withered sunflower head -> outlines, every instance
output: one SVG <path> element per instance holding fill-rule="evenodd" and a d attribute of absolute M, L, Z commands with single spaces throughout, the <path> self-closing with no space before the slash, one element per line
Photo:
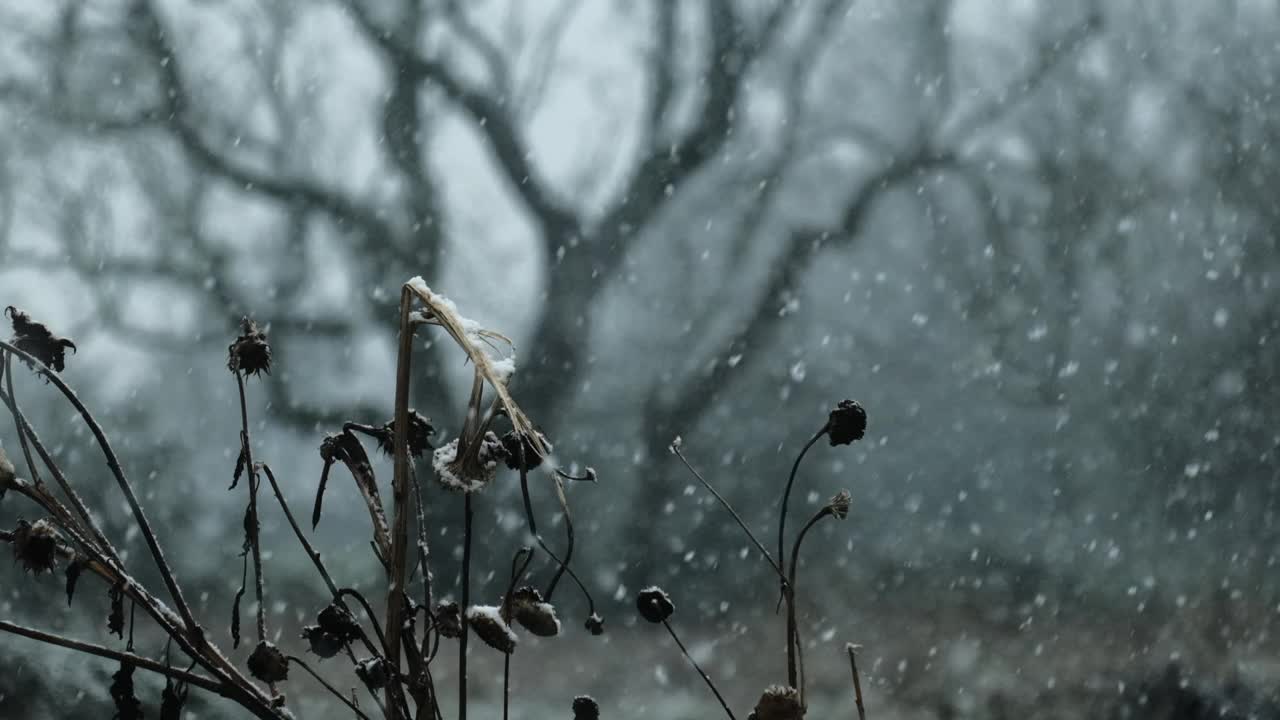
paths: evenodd
<path fill-rule="evenodd" d="M 510 604 L 510 615 L 518 623 L 532 634 L 541 637 L 554 637 L 560 633 L 561 625 L 553 605 L 544 601 L 539 591 L 531 586 L 524 586 L 513 593 Z"/>
<path fill-rule="evenodd" d="M 641 590 L 637 596 L 636 604 L 639 612 L 644 619 L 652 623 L 661 623 L 671 617 L 674 612 L 674 606 L 669 596 L 660 588 L 656 586 L 651 586 Z"/>
<path fill-rule="evenodd" d="M 518 638 L 507 623 L 502 619 L 499 608 L 494 606 L 472 606 L 467 609 L 466 616 L 468 624 L 486 644 L 495 649 L 506 654 L 512 654 L 517 644 Z"/>
<path fill-rule="evenodd" d="M 467 493 L 477 492 L 485 487 L 495 479 L 497 466 L 506 456 L 501 442 L 493 432 L 489 430 L 483 437 L 464 448 L 460 448 L 460 439 L 455 439 L 435 449 L 432 460 L 437 479 L 446 489 Z"/>
<path fill-rule="evenodd" d="M 572 708 L 574 715 L 574 720 L 599 720 L 600 716 L 600 712 L 598 704 L 592 697 L 585 695 L 574 697 Z"/>
<path fill-rule="evenodd" d="M 604 625 L 603 618 L 597 613 L 592 613 L 585 622 L 585 626 L 591 635 L 596 636 L 602 635 L 604 632 Z"/>
<path fill-rule="evenodd" d="M 254 320 L 244 317 L 241 324 L 241 334 L 229 347 L 228 368 L 234 373 L 242 373 L 246 376 L 264 373 L 270 374 L 272 354 L 266 333 L 260 329 Z"/>
<path fill-rule="evenodd" d="M 302 633 L 302 638 L 308 641 L 311 652 L 324 659 L 332 658 L 340 652 L 345 645 L 344 641 L 339 637 L 325 631 L 318 625 L 304 626 Z"/>
<path fill-rule="evenodd" d="M 853 400 L 846 399 L 839 402 L 837 406 L 829 413 L 828 428 L 828 438 L 831 446 L 850 444 L 855 441 L 863 438 L 867 427 L 867 414 L 861 405 Z"/>
<path fill-rule="evenodd" d="M 14 532 L 14 556 L 22 565 L 24 570 L 36 575 L 46 572 L 52 572 L 56 564 L 58 545 L 60 536 L 53 524 L 48 519 L 41 519 L 32 524 L 20 519 Z"/>
<path fill-rule="evenodd" d="M 839 520 L 843 520 L 847 518 L 851 505 L 851 495 L 848 490 L 842 489 L 829 500 L 828 507 L 832 515 Z"/>
<path fill-rule="evenodd" d="M 552 446 L 543 433 L 535 430 L 537 441 L 531 435 L 513 430 L 507 432 L 500 440 L 505 453 L 505 461 L 508 468 L 514 470 L 520 470 L 521 446 L 523 447 L 525 470 L 532 470 L 541 465 L 545 455 L 551 452 Z"/>
<path fill-rule="evenodd" d="M 435 629 L 443 638 L 456 639 L 462 636 L 461 612 L 458 602 L 438 602 L 434 614 Z"/>
<path fill-rule="evenodd" d="M 65 368 L 65 356 L 68 349 L 74 354 L 77 350 L 76 345 L 69 339 L 55 335 L 43 324 L 32 320 L 27 313 L 13 306 L 8 306 L 4 312 L 11 320 L 14 332 L 13 345 L 35 357 L 51 369 L 61 373 Z"/>
<path fill-rule="evenodd" d="M 373 690 L 381 689 L 388 684 L 390 677 L 386 664 L 381 658 L 369 657 L 357 662 L 355 670 L 357 675 L 366 686 Z"/>
<path fill-rule="evenodd" d="M 252 675 L 259 680 L 268 683 L 275 683 L 285 681 L 288 676 L 288 661 L 283 652 L 272 643 L 267 641 L 263 641 L 258 643 L 248 660 L 247 665 Z"/>
<path fill-rule="evenodd" d="M 429 450 L 433 449 L 431 439 L 436 431 L 429 419 L 414 409 L 409 409 L 408 450 L 413 457 L 421 457 Z M 394 437 L 395 429 L 394 419 L 385 423 L 375 437 L 379 447 L 385 454 L 390 455 L 394 453 Z"/>
<path fill-rule="evenodd" d="M 765 690 L 748 720 L 802 720 L 806 711 L 799 699 L 799 694 L 795 688 L 778 685 L 772 685 Z"/>
<path fill-rule="evenodd" d="M 343 642 L 351 642 L 361 637 L 361 629 L 358 622 L 349 610 L 335 602 L 325 607 L 317 616 L 317 624 L 320 629 L 327 633 L 335 636 Z"/>

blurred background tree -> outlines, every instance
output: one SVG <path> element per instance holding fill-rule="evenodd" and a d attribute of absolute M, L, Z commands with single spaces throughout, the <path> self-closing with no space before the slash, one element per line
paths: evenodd
<path fill-rule="evenodd" d="M 797 498 L 814 505 L 842 484 L 855 491 L 854 561 L 836 568 L 827 592 L 862 615 L 812 619 L 854 635 L 890 609 L 971 608 L 978 638 L 1022 625 L 1037 612 L 1058 623 L 1103 615 L 1152 629 L 1113 642 L 1148 653 L 1182 621 L 1197 627 L 1196 652 L 1209 670 L 1264 651 L 1276 603 L 1277 325 L 1276 92 L 1280 11 L 1271 0 L 1076 2 L 1021 0 L 718 0 L 368 1 L 290 2 L 97 0 L 0 6 L 0 304 L 24 305 L 82 343 L 70 375 L 108 412 L 138 468 L 195 493 L 209 513 L 174 507 L 165 522 L 193 544 L 220 537 L 237 522 L 222 487 L 236 441 L 222 352 L 246 313 L 269 326 L 279 368 L 258 397 L 276 458 L 297 457 L 289 482 L 302 503 L 315 486 L 318 438 L 348 419 L 377 423 L 389 417 L 397 284 L 415 273 L 518 342 L 520 400 L 566 460 L 596 465 L 602 485 L 572 490 L 592 544 L 580 554 L 599 593 L 680 576 L 717 633 L 733 633 L 741 611 L 770 618 L 757 561 L 665 452 L 675 434 L 765 535 L 792 457 L 840 397 L 857 396 L 872 414 L 869 440 L 847 453 L 817 452 Z M 433 417 L 454 417 L 463 400 L 454 367 L 416 376 L 415 404 Z M 906 701 L 932 703 L 951 677 L 893 675 L 887 651 L 882 676 Z M 349 531 L 339 508 L 328 539 L 352 552 L 350 572 L 377 576 Z M 216 596 L 228 558 L 211 556 L 196 564 Z M 849 528 L 821 528 L 827 542 L 845 544 Z M 67 453 L 82 447 L 67 426 Z"/>

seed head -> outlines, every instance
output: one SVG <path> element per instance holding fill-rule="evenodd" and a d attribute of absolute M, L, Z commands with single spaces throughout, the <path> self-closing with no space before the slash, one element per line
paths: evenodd
<path fill-rule="evenodd" d="M 229 347 L 228 368 L 234 373 L 240 372 L 246 375 L 259 375 L 264 372 L 270 374 L 272 352 L 266 335 L 251 318 L 244 317 L 241 324 L 242 333 Z"/>
<path fill-rule="evenodd" d="M 574 720 L 599 720 L 600 714 L 598 703 L 591 697 L 586 695 L 574 697 L 572 707 L 574 715 Z"/>
<path fill-rule="evenodd" d="M 594 636 L 601 636 L 604 632 L 604 625 L 602 617 L 597 613 L 592 613 L 585 622 L 586 629 Z"/>
<path fill-rule="evenodd" d="M 534 635 L 541 637 L 554 637 L 560 633 L 561 626 L 553 605 L 544 601 L 538 590 L 529 586 L 525 586 L 513 593 L 510 604 L 510 615 L 523 627 Z"/>
<path fill-rule="evenodd" d="M 456 639 L 462 636 L 462 632 L 460 606 L 455 602 L 439 602 L 436 607 L 434 614 L 435 629 L 443 638 Z"/>
<path fill-rule="evenodd" d="M 867 416 L 865 411 L 859 403 L 853 400 L 846 399 L 839 402 L 837 406 L 829 413 L 828 430 L 828 438 L 831 446 L 850 444 L 854 441 L 863 439 L 867 426 Z"/>
<path fill-rule="evenodd" d="M 48 519 L 41 519 L 32 524 L 20 519 L 14 533 L 14 550 L 15 558 L 22 563 L 23 569 L 35 575 L 52 571 L 56 564 L 59 534 L 53 524 Z"/>
<path fill-rule="evenodd" d="M 311 652 L 324 659 L 332 658 L 340 652 L 346 644 L 337 636 L 324 631 L 319 625 L 304 626 L 302 633 L 302 638 L 308 641 Z"/>
<path fill-rule="evenodd" d="M 422 457 L 425 452 L 433 448 L 431 437 L 435 434 L 435 429 L 429 419 L 414 409 L 409 409 L 408 451 L 413 457 Z M 394 452 L 394 419 L 385 423 L 375 437 L 379 447 L 385 454 L 390 455 Z"/>
<path fill-rule="evenodd" d="M 772 685 L 765 690 L 748 720 L 802 720 L 806 709 L 800 704 L 798 691 L 794 688 L 777 685 Z"/>
<path fill-rule="evenodd" d="M 492 606 L 472 606 L 466 610 L 466 617 L 469 625 L 487 645 L 506 654 L 511 654 L 514 650 L 518 641 L 517 637 L 510 627 L 501 617 L 499 608 Z"/>
<path fill-rule="evenodd" d="M 370 657 L 357 662 L 355 669 L 357 676 L 371 689 L 376 690 L 385 687 L 389 681 L 389 674 L 385 663 L 381 658 Z"/>
<path fill-rule="evenodd" d="M 77 347 L 71 340 L 53 334 L 44 324 L 33 321 L 27 313 L 10 305 L 4 311 L 11 319 L 14 332 L 13 345 L 30 354 L 55 371 L 62 372 L 65 368 L 65 353 L 68 348 L 75 354 Z"/>
<path fill-rule="evenodd" d="M 522 444 L 526 470 L 532 470 L 541 465 L 544 459 L 544 454 L 551 452 L 552 446 L 541 431 L 534 431 L 539 442 L 535 443 L 534 436 L 512 430 L 506 433 L 500 440 L 505 453 L 505 461 L 509 469 L 520 470 L 521 448 Z"/>
<path fill-rule="evenodd" d="M 288 662 L 285 655 L 272 642 L 263 641 L 258 643 L 248 660 L 248 667 L 252 675 L 259 680 L 269 683 L 281 682 L 287 679 L 288 673 Z"/>
<path fill-rule="evenodd" d="M 847 518 L 851 504 L 851 495 L 848 490 L 842 489 L 829 500 L 828 507 L 832 515 L 839 520 L 843 520 Z"/>
<path fill-rule="evenodd" d="M 640 591 L 637 597 L 636 603 L 638 611 L 644 619 L 652 623 L 661 623 L 668 619 L 674 613 L 674 606 L 669 596 L 660 588 L 656 586 L 651 586 Z"/>
<path fill-rule="evenodd" d="M 335 602 L 324 608 L 317 617 L 317 624 L 322 631 L 335 637 L 344 643 L 353 641 L 361 637 L 361 629 L 358 622 L 352 614 L 344 607 Z"/>

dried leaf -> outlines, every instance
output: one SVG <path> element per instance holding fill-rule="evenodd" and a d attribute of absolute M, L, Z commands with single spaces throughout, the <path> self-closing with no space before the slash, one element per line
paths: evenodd
<path fill-rule="evenodd" d="M 88 564 L 88 560 L 78 556 L 67 566 L 65 571 L 66 579 L 66 593 L 69 607 L 72 602 L 75 589 L 80 576 Z"/>
<path fill-rule="evenodd" d="M 113 681 L 110 687 L 110 694 L 114 702 L 116 710 L 113 720 L 142 720 L 143 716 L 140 703 L 135 694 L 133 678 L 134 665 L 126 661 L 122 661 L 120 668 L 113 676 Z"/>
<path fill-rule="evenodd" d="M 366 451 L 356 435 L 347 429 L 340 433 L 327 436 L 322 443 L 320 450 L 322 458 L 326 463 L 341 462 L 348 468 L 367 506 L 373 527 L 373 541 L 376 553 L 385 565 L 391 556 L 391 535 L 371 463 Z M 313 512 L 313 522 L 318 520 L 319 494 L 317 500 L 317 510 Z"/>
<path fill-rule="evenodd" d="M 317 527 L 321 517 L 323 497 L 326 489 L 330 471 L 332 465 L 332 461 L 326 461 L 323 467 L 316 495 L 312 516 L 313 531 Z"/>
<path fill-rule="evenodd" d="M 236 488 L 240 479 L 244 472 L 246 464 L 246 453 L 243 444 L 237 458 L 236 464 L 233 473 L 233 481 L 228 490 Z"/>
<path fill-rule="evenodd" d="M 233 641 L 233 648 L 238 648 L 240 641 L 240 607 L 241 601 L 246 591 L 247 583 L 248 555 L 243 554 L 244 562 L 242 572 L 242 583 L 233 600 L 233 610 L 230 630 Z"/>
<path fill-rule="evenodd" d="M 123 640 L 124 626 L 124 611 L 123 600 L 124 596 L 122 588 L 116 586 L 111 589 L 109 593 L 110 603 L 110 611 L 108 619 L 108 628 L 110 633 L 114 634 Z"/>
<path fill-rule="evenodd" d="M 176 682 L 171 678 L 166 678 L 166 684 L 162 694 L 162 702 L 160 710 L 160 720 L 181 720 L 183 709 L 187 701 L 189 690 L 185 682 Z"/>

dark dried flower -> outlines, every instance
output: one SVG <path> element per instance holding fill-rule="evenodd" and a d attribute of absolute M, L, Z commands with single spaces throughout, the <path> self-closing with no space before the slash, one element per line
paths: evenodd
<path fill-rule="evenodd" d="M 520 461 L 521 445 L 523 445 L 524 458 L 526 470 L 533 470 L 542 464 L 545 454 L 549 454 L 552 449 L 552 445 L 540 431 L 535 431 L 538 443 L 535 443 L 533 436 L 511 430 L 502 437 L 501 443 L 505 453 L 505 461 L 508 468 L 514 470 L 520 470 Z"/>
<path fill-rule="evenodd" d="M 282 682 L 288 678 L 288 662 L 286 656 L 272 642 L 264 641 L 258 643 L 248 660 L 248 667 L 252 675 L 259 680 L 269 683 Z"/>
<path fill-rule="evenodd" d="M 44 324 L 33 321 L 27 313 L 10 305 L 4 311 L 11 319 L 15 335 L 12 343 L 20 349 L 30 354 L 55 371 L 62 372 L 65 368 L 65 353 L 68 348 L 74 353 L 78 350 L 72 340 L 54 335 Z"/>
<path fill-rule="evenodd" d="M 176 682 L 171 678 L 167 677 L 165 686 L 162 692 L 162 702 L 160 712 L 160 720 L 181 720 L 183 709 L 188 699 L 189 689 L 185 682 Z"/>
<path fill-rule="evenodd" d="M 436 607 L 434 614 L 435 629 L 442 638 L 456 639 L 462 636 L 461 613 L 458 603 L 454 602 L 439 602 Z"/>
<path fill-rule="evenodd" d="M 87 559 L 78 555 L 68 565 L 65 571 L 66 583 L 65 588 L 67 597 L 68 605 L 71 605 L 76 587 L 79 579 L 83 571 L 89 564 Z"/>
<path fill-rule="evenodd" d="M 865 411 L 859 403 L 853 400 L 846 399 L 839 402 L 837 406 L 829 413 L 828 428 L 828 438 L 831 446 L 849 444 L 864 437 L 867 426 L 867 416 Z"/>
<path fill-rule="evenodd" d="M 836 519 L 843 520 L 847 518 L 851 504 L 851 495 L 848 490 L 842 489 L 829 500 L 828 507 L 830 512 Z"/>
<path fill-rule="evenodd" d="M 345 645 L 344 641 L 340 637 L 324 631 L 320 626 L 313 625 L 304 627 L 301 634 L 302 638 L 308 641 L 311 652 L 324 659 L 332 658 L 340 652 Z"/>
<path fill-rule="evenodd" d="M 481 490 L 495 479 L 497 464 L 505 459 L 506 453 L 501 442 L 493 432 L 489 431 L 478 441 L 459 452 L 460 441 L 456 439 L 435 449 L 432 461 L 437 479 L 445 488 L 454 491 L 470 493 Z"/>
<path fill-rule="evenodd" d="M 409 430 L 407 436 L 409 453 L 415 457 L 422 457 L 426 451 L 433 449 L 431 438 L 435 434 L 435 429 L 429 419 L 414 409 L 409 409 Z M 374 435 L 379 447 L 385 454 L 390 455 L 394 453 L 394 419 L 384 424 Z"/>
<path fill-rule="evenodd" d="M 670 618 L 674 611 L 674 606 L 669 596 L 660 588 L 655 585 L 641 590 L 637 597 L 636 603 L 638 611 L 644 619 L 652 623 L 661 623 Z"/>
<path fill-rule="evenodd" d="M 259 375 L 264 372 L 270 374 L 272 352 L 266 335 L 251 318 L 244 317 L 241 324 L 242 333 L 229 347 L 228 367 L 233 373 L 240 372 L 246 375 Z"/>
<path fill-rule="evenodd" d="M 599 720 L 600 714 L 598 703 L 591 697 L 586 695 L 574 697 L 572 707 L 574 715 L 574 720 Z"/>
<path fill-rule="evenodd" d="M 772 685 L 765 690 L 748 720 L 802 720 L 806 710 L 801 704 L 797 689 L 778 685 Z"/>
<path fill-rule="evenodd" d="M 385 662 L 381 658 L 370 657 L 358 661 L 355 668 L 357 676 L 372 690 L 377 690 L 386 686 L 390 679 Z"/>
<path fill-rule="evenodd" d="M 554 607 L 549 603 L 545 602 L 537 589 L 529 586 L 525 586 L 513 593 L 510 605 L 510 614 L 520 625 L 534 635 L 541 637 L 556 637 L 560 632 L 561 626 Z"/>
<path fill-rule="evenodd" d="M 123 603 L 124 595 L 122 586 L 118 585 L 112 587 L 109 591 L 109 596 L 110 606 L 108 618 L 108 627 L 109 633 L 113 634 L 122 639 L 124 631 L 124 605 Z"/>
<path fill-rule="evenodd" d="M 112 676 L 113 680 L 109 690 L 116 709 L 114 720 L 141 720 L 143 716 L 140 703 L 135 694 L 133 678 L 134 665 L 126 661 L 121 663 L 120 669 Z"/>
<path fill-rule="evenodd" d="M 19 520 L 13 535 L 14 554 L 16 559 L 21 562 L 24 570 L 36 575 L 53 570 L 56 564 L 59 535 L 53 524 L 46 519 L 42 519 L 30 524 L 24 520 Z"/>
<path fill-rule="evenodd" d="M 592 636 L 598 636 L 604 634 L 604 625 L 602 617 L 597 613 L 592 613 L 585 622 L 585 626 Z"/>
<path fill-rule="evenodd" d="M 512 654 L 519 640 L 508 624 L 502 619 L 499 608 L 494 606 L 471 606 L 466 611 L 466 618 L 469 625 L 484 642 L 491 647 L 506 654 Z"/>
<path fill-rule="evenodd" d="M 350 642 L 360 638 L 362 634 L 360 626 L 358 622 L 348 609 L 334 602 L 319 613 L 317 620 L 317 624 L 322 631 L 336 637 L 342 642 Z"/>

